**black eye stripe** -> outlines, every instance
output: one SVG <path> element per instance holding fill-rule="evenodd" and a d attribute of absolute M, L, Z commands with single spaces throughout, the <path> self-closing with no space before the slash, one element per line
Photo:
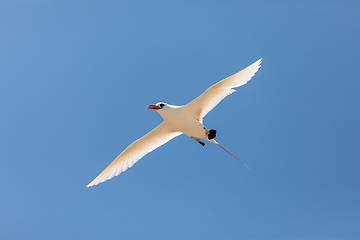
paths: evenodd
<path fill-rule="evenodd" d="M 166 105 L 162 103 L 158 106 L 163 107 Z"/>

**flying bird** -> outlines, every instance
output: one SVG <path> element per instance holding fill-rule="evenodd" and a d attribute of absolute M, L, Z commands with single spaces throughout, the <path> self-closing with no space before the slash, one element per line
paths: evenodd
<path fill-rule="evenodd" d="M 135 141 L 116 157 L 110 165 L 103 170 L 87 187 L 93 186 L 117 176 L 131 167 L 139 160 L 148 153 L 161 146 L 179 135 L 184 134 L 192 138 L 199 143 L 204 146 L 205 144 L 203 140 L 216 144 L 232 156 L 241 162 L 241 161 L 225 149 L 214 140 L 217 131 L 213 129 L 209 130 L 203 125 L 203 119 L 222 99 L 236 91 L 234 88 L 239 87 L 247 83 L 253 77 L 260 67 L 262 59 L 259 60 L 237 73 L 213 85 L 198 97 L 189 103 L 183 106 L 176 106 L 161 102 L 154 105 L 149 105 L 148 108 L 157 111 L 164 120 L 160 125 L 141 138 Z"/>

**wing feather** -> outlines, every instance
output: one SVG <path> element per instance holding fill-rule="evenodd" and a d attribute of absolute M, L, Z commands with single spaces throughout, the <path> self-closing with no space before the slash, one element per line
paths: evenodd
<path fill-rule="evenodd" d="M 209 88 L 202 94 L 198 97 L 183 107 L 188 109 L 192 114 L 195 118 L 202 122 L 203 117 L 205 117 L 207 113 L 211 111 L 217 104 L 227 96 L 231 94 L 237 90 L 231 88 L 239 87 L 247 83 L 255 74 L 261 66 L 262 59 L 260 59 L 241 71 L 215 84 Z"/>
<path fill-rule="evenodd" d="M 170 129 L 167 124 L 163 122 L 158 126 L 150 132 L 141 138 L 137 140 L 130 145 L 121 153 L 113 160 L 114 161 L 90 183 L 86 186 L 88 187 L 96 185 L 112 178 L 127 170 L 127 169 L 131 167 L 139 160 L 148 153 L 159 147 L 169 141 L 173 138 L 181 134 L 181 132 L 175 132 Z"/>

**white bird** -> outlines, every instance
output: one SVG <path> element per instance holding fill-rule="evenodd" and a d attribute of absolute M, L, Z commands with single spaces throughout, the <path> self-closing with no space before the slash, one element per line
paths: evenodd
<path fill-rule="evenodd" d="M 247 83 L 255 74 L 261 66 L 261 59 L 260 59 L 241 71 L 215 84 L 209 88 L 201 95 L 189 103 L 183 106 L 176 106 L 160 102 L 154 105 L 149 105 L 148 109 L 156 110 L 160 114 L 164 120 L 160 125 L 144 136 L 134 142 L 115 158 L 112 163 L 91 182 L 86 186 L 88 187 L 99 184 L 116 176 L 130 168 L 139 160 L 148 153 L 159 147 L 179 135 L 184 134 L 192 138 L 204 146 L 206 144 L 199 139 L 202 139 L 214 143 L 241 162 L 241 161 L 217 143 L 214 139 L 216 135 L 216 130 L 207 130 L 203 123 L 203 119 L 209 111 L 210 111 L 223 99 L 227 96 L 236 91 L 233 88 L 239 87 Z"/>

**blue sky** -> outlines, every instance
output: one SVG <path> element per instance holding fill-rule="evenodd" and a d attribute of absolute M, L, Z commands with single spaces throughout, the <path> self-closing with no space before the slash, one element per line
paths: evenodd
<path fill-rule="evenodd" d="M 360 3 L 355 1 L 107 1 L 0 1 L 0 122 L 0 187 L 0 239 L 234 239 L 360 239 L 359 145 L 360 121 L 359 41 Z M 186 136 L 180 136 L 146 156 L 120 176 L 92 188 L 84 187 L 94 178 L 128 145 L 158 125 L 163 120 L 156 112 L 146 109 L 147 105 L 162 101 L 177 105 L 187 104 L 211 85 L 253 63 L 263 57 L 262 67 L 251 81 L 219 104 L 204 120 L 205 126 L 218 130 L 217 141 L 252 168 L 252 172 L 215 145 L 202 146 Z"/>

